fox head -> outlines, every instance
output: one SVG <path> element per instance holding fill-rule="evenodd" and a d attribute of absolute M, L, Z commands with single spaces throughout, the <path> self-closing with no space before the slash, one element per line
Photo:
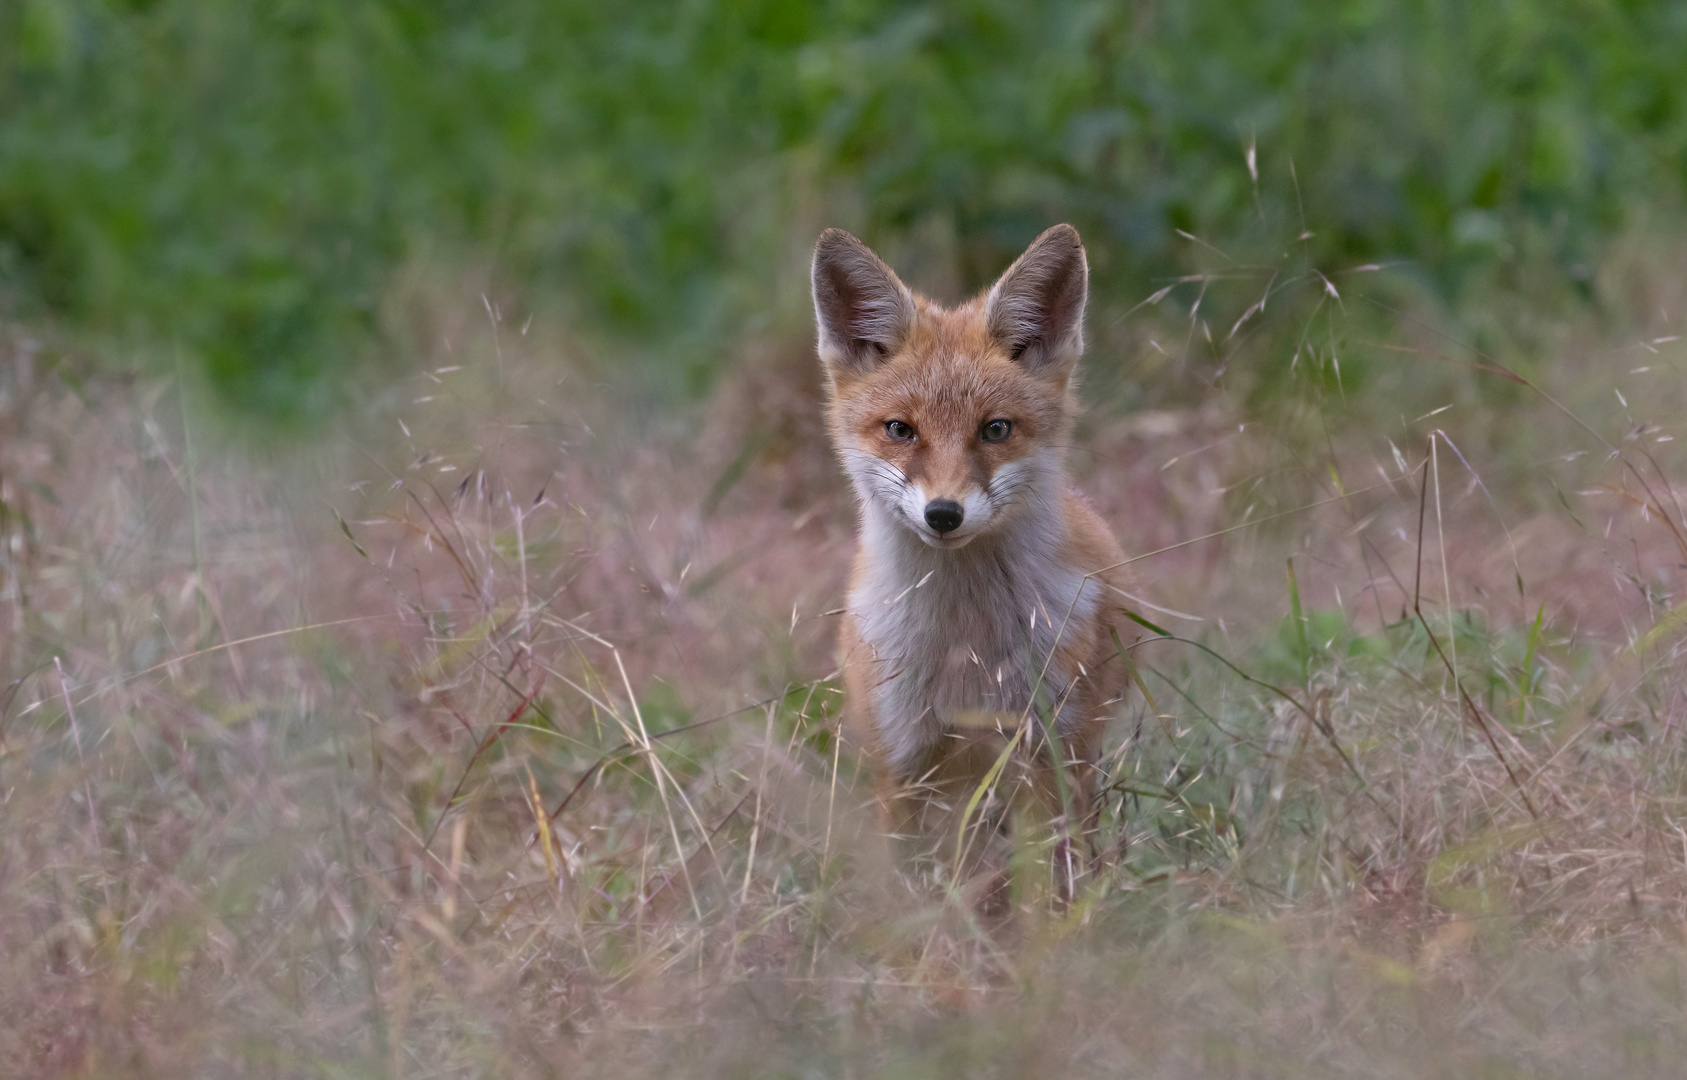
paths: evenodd
<path fill-rule="evenodd" d="M 956 308 L 946 309 L 912 293 L 868 247 L 844 230 L 829 229 L 820 236 L 812 266 L 812 288 L 818 326 L 818 350 L 829 384 L 828 420 L 833 440 L 865 509 L 876 510 L 935 548 L 959 548 L 1047 505 L 1064 487 L 1064 452 L 1070 434 L 1074 366 L 1084 347 L 1082 323 L 1087 293 L 1087 261 L 1077 230 L 1063 224 L 1047 229 L 986 291 Z"/>

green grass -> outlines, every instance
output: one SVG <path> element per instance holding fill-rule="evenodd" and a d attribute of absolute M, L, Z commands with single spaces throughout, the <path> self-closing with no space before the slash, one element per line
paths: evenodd
<path fill-rule="evenodd" d="M 1687 25 L 1679 4 L 1215 3 L 1146 5 L 851 2 L 515 3 L 486 7 L 410 2 L 21 0 L 0 11 L 0 303 L 96 355 L 173 371 L 177 351 L 243 414 L 299 426 L 403 365 L 441 329 L 403 301 L 413 275 L 471 271 L 503 309 L 563 320 L 617 378 L 698 394 L 748 342 L 805 337 L 801 269 L 809 240 L 829 223 L 855 228 L 939 293 L 976 289 L 1049 222 L 1073 220 L 1090 244 L 1102 340 L 1133 304 L 1182 275 L 1212 270 L 1210 243 L 1246 265 L 1336 273 L 1379 261 L 1395 265 L 1398 290 L 1448 309 L 1467 339 L 1525 369 L 1542 353 L 1538 316 L 1590 303 L 1623 325 L 1592 277 L 1613 235 L 1675 228 L 1687 173 L 1687 90 L 1677 76 Z M 1256 300 L 1264 274 L 1221 263 L 1221 273 L 1170 298 L 1221 332 Z M 1242 343 L 1249 376 L 1280 392 L 1300 326 L 1271 308 Z M 1357 380 L 1378 366 L 1355 356 L 1344 371 Z"/>

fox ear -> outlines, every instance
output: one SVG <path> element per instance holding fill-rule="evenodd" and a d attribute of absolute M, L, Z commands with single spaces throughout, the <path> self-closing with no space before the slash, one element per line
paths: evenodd
<path fill-rule="evenodd" d="M 985 307 L 987 325 L 1012 358 L 1034 372 L 1072 366 L 1084 349 L 1083 317 L 1087 294 L 1087 261 L 1079 233 L 1070 225 L 1061 223 L 1043 232 L 989 290 Z"/>
<path fill-rule="evenodd" d="M 818 353 L 828 369 L 863 375 L 901 347 L 914 316 L 913 296 L 890 269 L 862 242 L 844 230 L 833 228 L 822 233 L 814 254 L 811 279 L 818 329 Z"/>

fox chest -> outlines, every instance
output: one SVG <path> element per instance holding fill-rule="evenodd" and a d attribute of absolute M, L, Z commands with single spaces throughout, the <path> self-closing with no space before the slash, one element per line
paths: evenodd
<path fill-rule="evenodd" d="M 996 563 L 981 566 L 939 566 L 911 574 L 864 575 L 850 595 L 850 611 L 865 652 L 860 659 L 872 665 L 872 723 L 894 770 L 912 770 L 949 727 L 972 713 L 1023 715 L 1033 707 L 1068 721 L 1068 700 L 1078 673 L 1074 639 L 1087 630 L 1099 606 L 1101 587 L 1074 569 L 1056 566 L 1016 570 Z"/>

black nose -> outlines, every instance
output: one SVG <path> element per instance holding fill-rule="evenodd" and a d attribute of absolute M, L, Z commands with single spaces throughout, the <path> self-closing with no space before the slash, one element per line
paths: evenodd
<path fill-rule="evenodd" d="M 940 534 L 946 534 L 955 530 L 962 524 L 964 514 L 962 506 L 953 500 L 945 499 L 936 499 L 928 503 L 925 509 L 925 520 L 929 527 Z"/>

